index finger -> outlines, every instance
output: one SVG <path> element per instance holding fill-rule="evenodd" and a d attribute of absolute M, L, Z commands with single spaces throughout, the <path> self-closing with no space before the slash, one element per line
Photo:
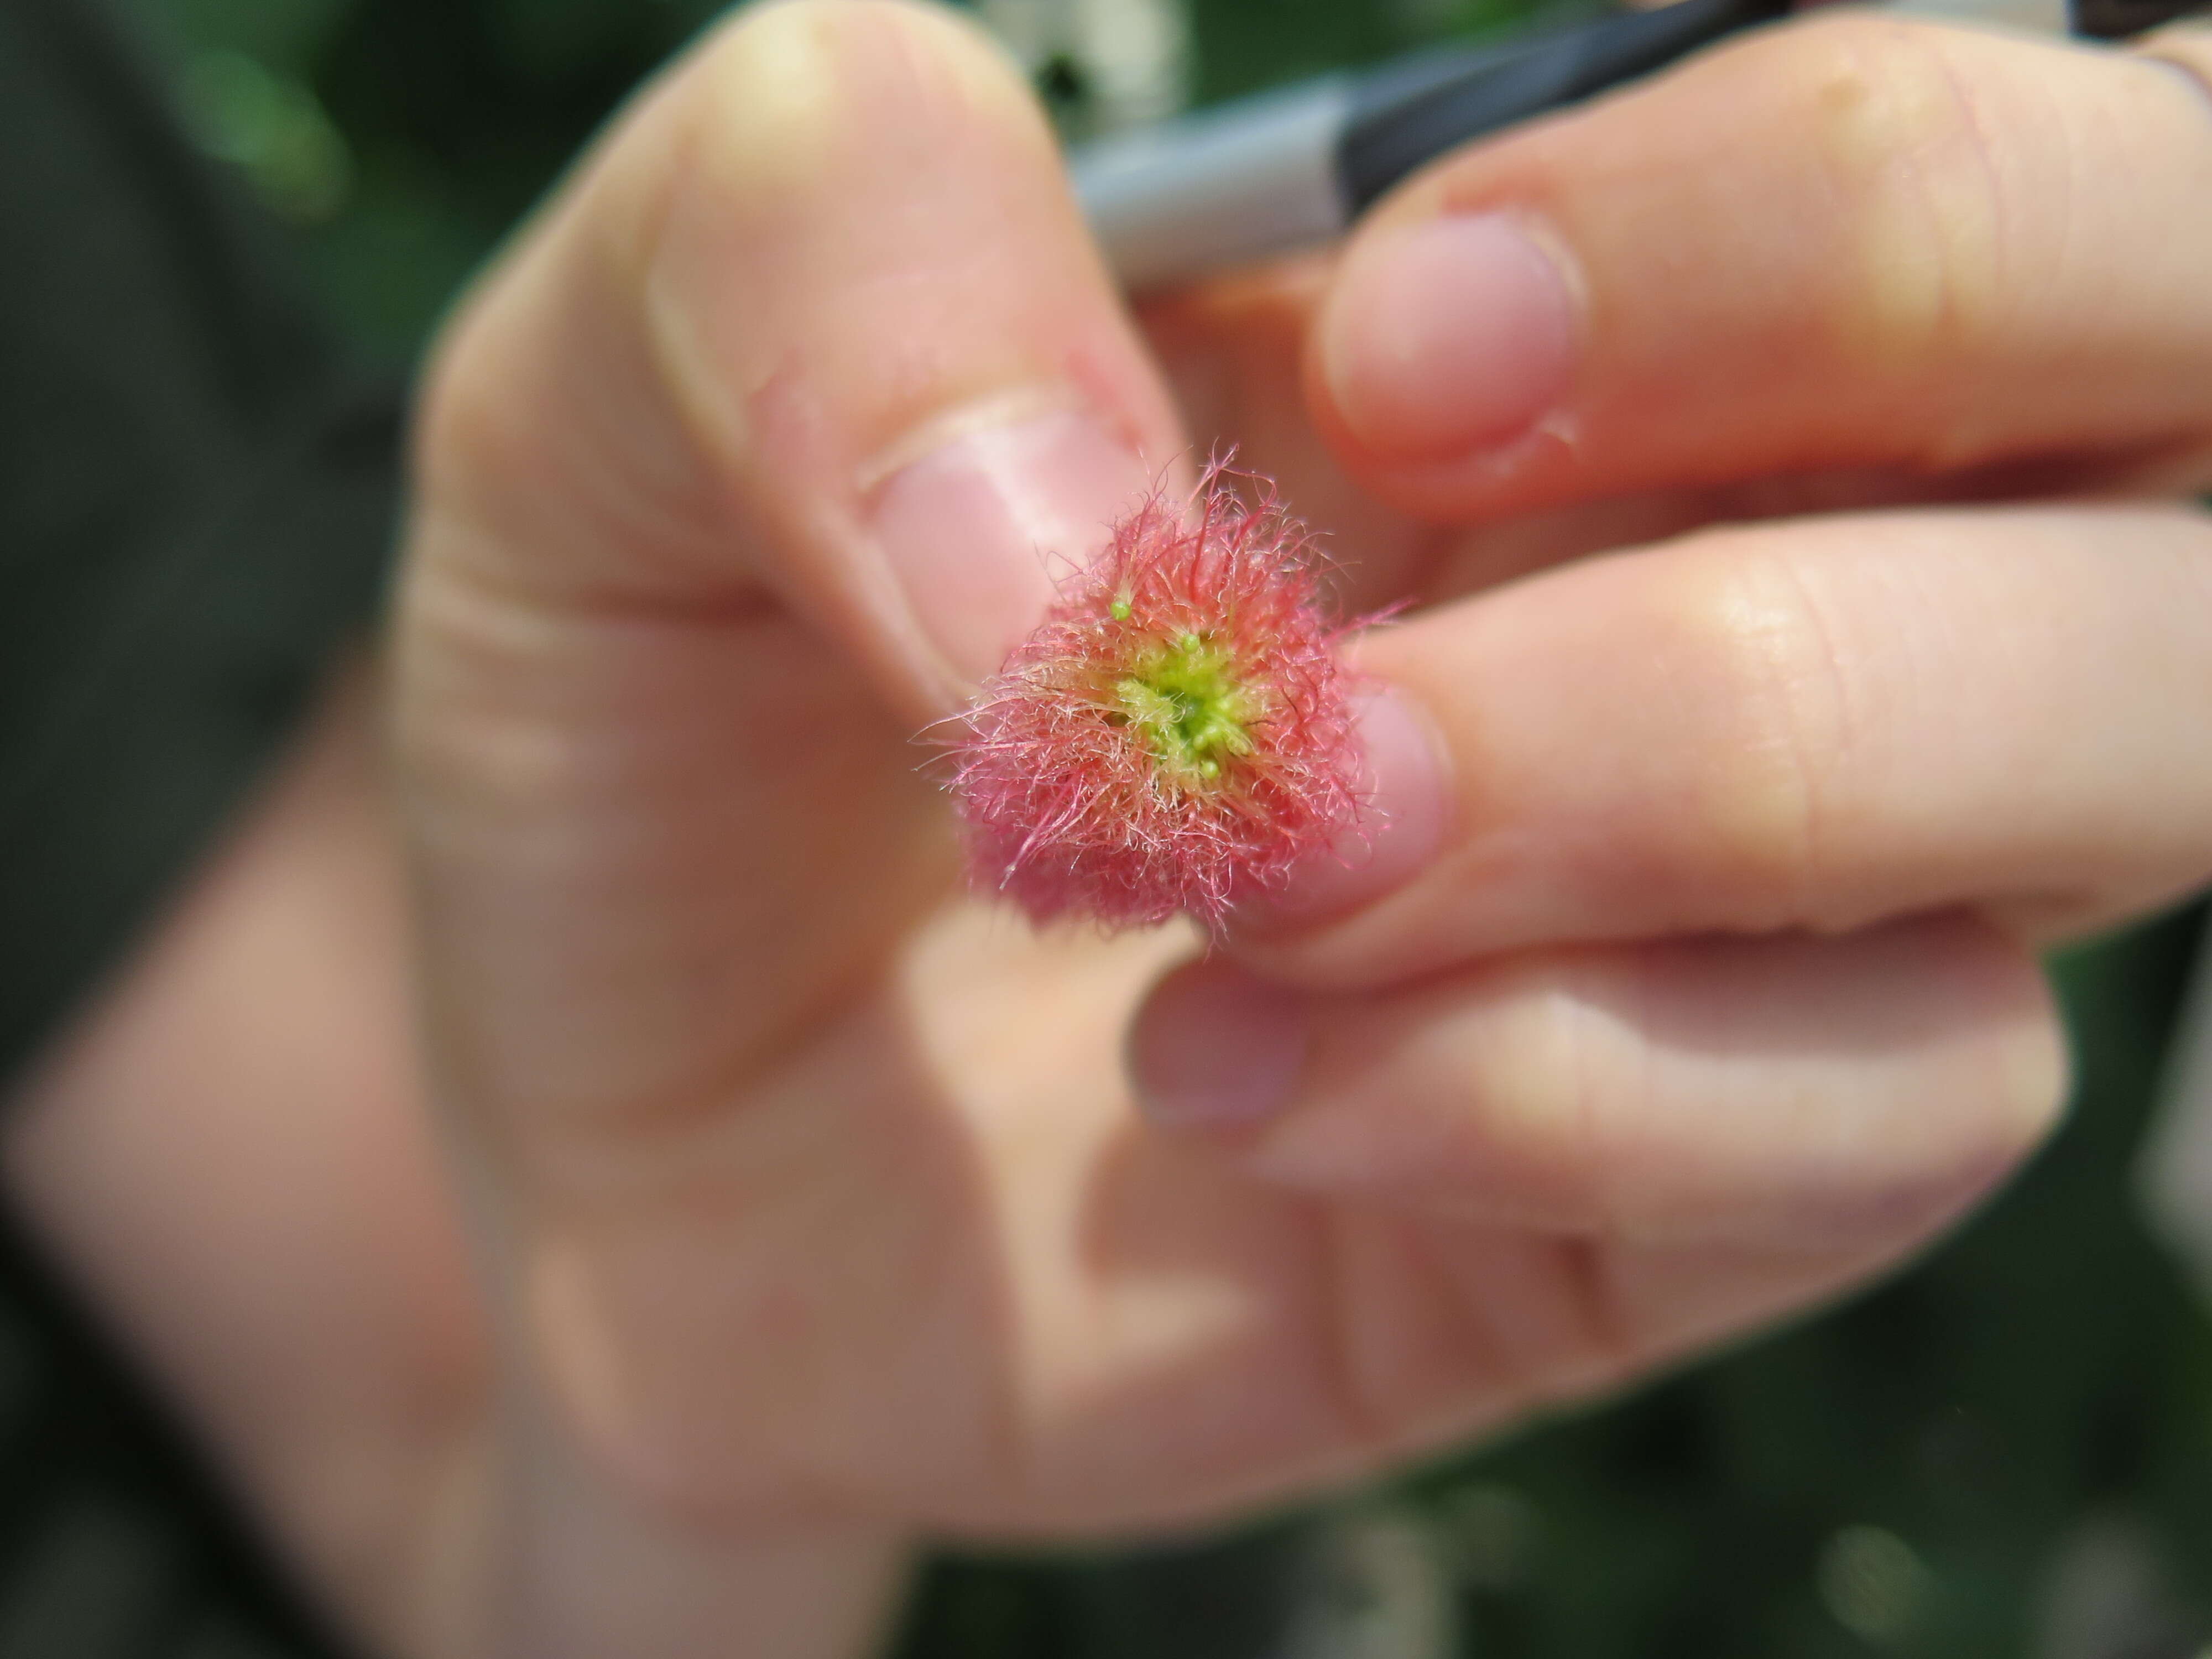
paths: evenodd
<path fill-rule="evenodd" d="M 1784 472 L 1893 465 L 1935 473 L 2057 455 L 2172 457 L 2171 483 L 2212 477 L 2212 110 L 2203 86 L 2172 64 L 2112 51 L 1847 14 L 1776 28 L 1601 104 L 1445 160 L 1383 206 L 1353 241 L 1314 331 L 1305 385 L 1317 420 L 1360 480 L 1397 505 L 1433 518 L 1480 519 L 1565 501 Z M 2178 34 L 2160 50 L 2209 56 Z"/>

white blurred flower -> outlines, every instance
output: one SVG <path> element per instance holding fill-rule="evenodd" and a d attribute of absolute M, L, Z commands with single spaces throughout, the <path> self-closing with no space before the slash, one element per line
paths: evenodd
<path fill-rule="evenodd" d="M 976 13 L 1033 76 L 1063 95 L 1073 124 L 1087 134 L 1103 133 L 1158 119 L 1182 109 L 1190 94 L 1191 40 L 1186 0 L 976 0 Z"/>

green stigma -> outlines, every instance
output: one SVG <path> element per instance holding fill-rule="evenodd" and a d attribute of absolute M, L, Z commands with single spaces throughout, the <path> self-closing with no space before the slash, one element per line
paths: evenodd
<path fill-rule="evenodd" d="M 1229 758 L 1250 754 L 1255 746 L 1247 727 L 1257 713 L 1253 699 L 1237 678 L 1233 652 L 1206 635 L 1188 632 L 1146 647 L 1114 689 L 1119 714 L 1145 738 L 1164 771 L 1178 782 L 1205 783 L 1219 778 Z"/>

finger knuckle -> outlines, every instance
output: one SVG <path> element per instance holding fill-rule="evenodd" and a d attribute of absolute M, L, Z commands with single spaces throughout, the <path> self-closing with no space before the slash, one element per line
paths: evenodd
<path fill-rule="evenodd" d="M 1475 1066 L 1479 1160 L 1511 1171 L 1519 1200 L 1534 1206 L 1534 1219 L 1581 1229 L 1604 1229 L 1611 1198 L 1599 1176 L 1608 1164 L 1607 1140 L 1612 1109 L 1624 1087 L 1633 1087 L 1632 1062 L 1618 1025 L 1593 1017 L 1569 963 L 1540 959 L 1520 966 L 1504 981 L 1496 1001 L 1486 1012 Z"/>
<path fill-rule="evenodd" d="M 1858 368 L 1910 371 L 1956 361 L 1988 340 L 2000 311 L 2004 172 L 1991 146 L 1990 95 L 1938 29 L 1861 15 L 1819 21 L 1775 38 L 1766 70 L 1802 123 L 1808 183 L 1834 204 L 1825 217 L 1838 238 L 1829 308 L 1833 347 Z"/>
<path fill-rule="evenodd" d="M 1510 978 L 1510 994 L 1492 1012 L 1480 1054 L 1480 1119 L 1484 1163 L 1513 1170 L 1526 1221 L 1586 1237 L 1618 1240 L 1644 1236 L 1663 1219 L 1665 1200 L 1650 1184 L 1652 1104 L 1656 1089 L 1652 1045 L 1632 1024 L 1617 1017 L 1616 970 L 1599 959 L 1566 956 L 1538 960 L 1522 966 Z"/>
<path fill-rule="evenodd" d="M 1734 923 L 1750 928 L 1784 925 L 1812 915 L 1822 886 L 1838 769 L 1850 745 L 1848 678 L 1815 589 L 1772 538 L 1747 532 L 1716 538 L 1654 583 L 1649 629 L 1685 732 L 1675 856 L 1685 868 L 1707 872 L 1721 890 L 1702 896 L 1707 906 L 1723 899 Z"/>

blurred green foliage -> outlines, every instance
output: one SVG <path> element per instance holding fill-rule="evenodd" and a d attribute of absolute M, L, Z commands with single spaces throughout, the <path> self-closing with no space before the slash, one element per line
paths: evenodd
<path fill-rule="evenodd" d="M 1335 1507 L 1181 1549 L 1032 1561 L 946 1560 L 926 1581 L 905 1641 L 906 1659 L 1212 1659 L 1250 1650 L 1271 1605 L 1332 1571 L 1313 1540 L 1349 1536 L 1380 1549 L 1405 1531 L 1329 1532 L 1346 1516 L 1410 1521 L 1468 1659 L 2198 1659 L 2212 1649 L 2212 1330 L 2133 1212 L 2129 1170 L 2193 923 L 2182 917 L 2071 957 L 2061 972 L 2081 1056 L 2081 1091 L 2070 1124 L 2022 1182 L 1920 1267 L 1846 1307 L 1655 1387 L 1629 1403 L 1570 1418 Z M 712 0 L 117 0 L 134 9 L 172 71 L 180 111 L 198 138 L 293 225 L 327 301 L 368 356 L 409 362 L 456 289 L 635 84 L 711 18 Z M 1511 21 L 1525 0 L 1196 0 L 1192 78 L 1200 101 Z M 2069 1573 L 2121 1607 L 2104 1648 L 2033 1633 Z"/>
<path fill-rule="evenodd" d="M 114 0 L 131 9 L 171 70 L 181 111 L 207 150 L 240 167 L 264 202 L 296 227 L 312 271 L 331 307 L 370 358 L 394 366 L 409 362 L 458 287 L 636 84 L 724 9 L 714 0 Z M 1192 15 L 1195 97 L 1202 102 L 1449 36 L 1508 24 L 1536 0 L 1202 0 Z"/>
<path fill-rule="evenodd" d="M 268 204 L 295 225 L 312 272 L 337 315 L 370 357 L 393 365 L 409 362 L 453 293 L 615 106 L 716 9 L 701 0 L 125 0 L 173 72 L 184 115 L 206 149 L 239 164 Z"/>

